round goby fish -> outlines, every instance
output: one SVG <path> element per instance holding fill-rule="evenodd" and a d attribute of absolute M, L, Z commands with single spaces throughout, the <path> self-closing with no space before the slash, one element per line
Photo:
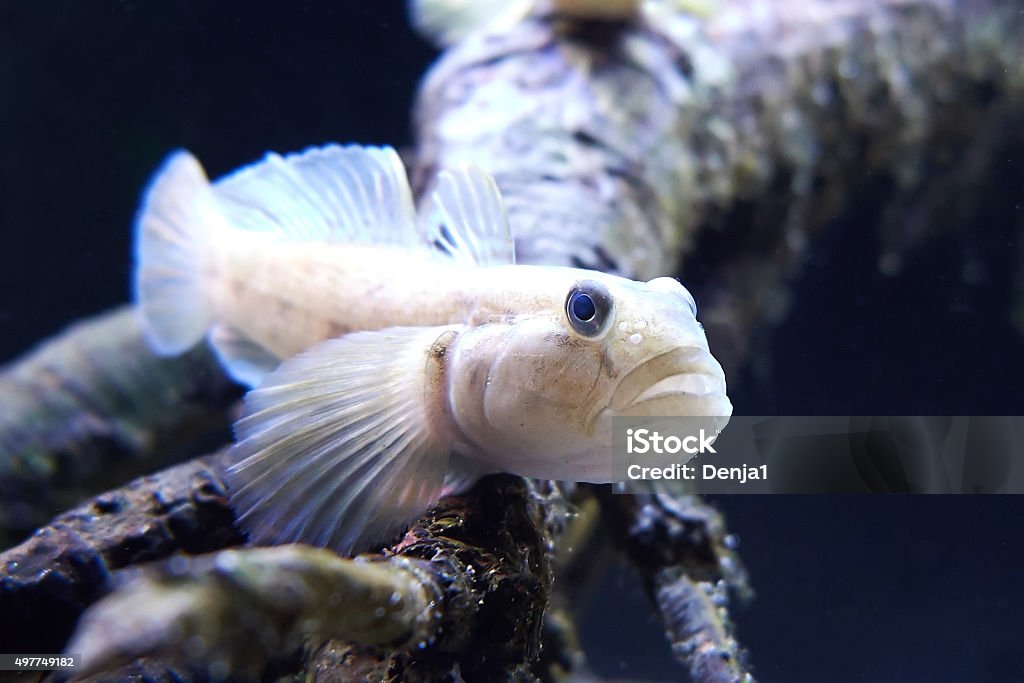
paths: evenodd
<path fill-rule="evenodd" d="M 399 155 L 389 148 L 327 146 L 284 157 L 273 154 L 212 184 L 188 152 L 173 153 L 150 185 L 137 221 L 136 295 L 145 333 L 157 353 L 179 354 L 207 336 L 226 368 L 235 378 L 256 388 L 246 396 L 244 417 L 236 424 L 235 460 L 228 472 L 231 501 L 242 527 L 259 543 L 308 542 L 348 553 L 388 541 L 445 494 L 463 491 L 485 473 L 503 471 L 531 477 L 596 482 L 612 480 L 611 419 L 616 416 L 703 416 L 727 418 L 731 413 L 723 371 L 711 354 L 690 293 L 672 277 L 641 283 L 589 270 L 514 264 L 513 241 L 497 187 L 489 176 L 474 168 L 445 171 L 418 216 Z"/>

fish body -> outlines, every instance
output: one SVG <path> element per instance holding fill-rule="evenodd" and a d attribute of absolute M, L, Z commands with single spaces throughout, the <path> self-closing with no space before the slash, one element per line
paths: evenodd
<path fill-rule="evenodd" d="M 690 294 L 673 278 L 658 278 L 646 283 L 577 268 L 515 265 L 513 240 L 496 185 L 477 168 L 442 172 L 428 204 L 417 214 L 401 162 L 391 149 L 328 146 L 283 158 L 275 155 L 211 184 L 194 158 L 182 151 L 172 156 L 151 185 L 139 216 L 136 291 L 144 329 L 155 350 L 172 356 L 208 337 L 231 375 L 257 388 L 246 397 L 246 413 L 236 426 L 235 463 L 227 474 L 234 506 L 252 539 L 269 543 L 304 541 L 349 552 L 386 540 L 446 493 L 461 491 L 487 472 L 506 471 L 531 477 L 600 482 L 611 481 L 611 418 L 617 415 L 683 415 L 727 418 L 731 412 L 721 368 L 711 355 Z"/>

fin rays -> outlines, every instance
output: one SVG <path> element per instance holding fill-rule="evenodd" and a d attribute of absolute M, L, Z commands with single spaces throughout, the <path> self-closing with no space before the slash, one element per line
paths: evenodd
<path fill-rule="evenodd" d="M 513 240 L 501 196 L 496 184 L 490 176 L 476 167 L 441 172 L 432 199 L 432 208 L 424 218 L 424 231 L 429 241 L 437 243 L 457 261 L 467 265 L 486 266 L 513 264 L 515 260 Z"/>
<path fill-rule="evenodd" d="M 256 542 L 279 543 L 297 541 L 325 545 L 346 554 L 386 540 L 437 500 L 443 485 L 451 445 L 440 434 L 446 433 L 440 416 L 430 415 L 425 401 L 428 349 L 449 327 L 433 328 L 400 328 L 356 333 L 322 343 L 282 364 L 246 399 L 246 416 L 237 424 L 236 463 L 227 471 L 232 502 L 242 526 Z M 370 362 L 376 371 L 366 371 Z"/>
<path fill-rule="evenodd" d="M 396 152 L 388 147 L 373 147 L 328 145 L 283 157 L 275 153 L 218 181 L 214 188 L 233 224 L 243 229 L 267 232 L 289 239 L 343 241 L 357 243 L 385 243 L 411 245 L 416 236 L 414 208 L 403 165 Z"/>
<path fill-rule="evenodd" d="M 214 325 L 227 324 L 214 345 L 233 377 L 252 386 L 274 365 L 274 359 L 247 341 L 244 334 L 225 334 L 224 330 L 242 325 L 237 321 L 218 320 L 209 293 L 209 251 L 231 247 L 217 236 L 238 231 L 260 232 L 281 240 L 384 244 L 422 250 L 429 256 L 438 256 L 437 244 L 459 264 L 486 266 L 515 262 L 510 230 L 497 187 L 491 178 L 474 167 L 441 173 L 427 216 L 418 220 L 404 166 L 393 148 L 330 145 L 283 157 L 274 153 L 211 184 L 196 159 L 185 150 L 171 154 L 148 188 L 136 222 L 136 296 L 146 337 L 159 354 L 176 355 L 195 345 Z"/>

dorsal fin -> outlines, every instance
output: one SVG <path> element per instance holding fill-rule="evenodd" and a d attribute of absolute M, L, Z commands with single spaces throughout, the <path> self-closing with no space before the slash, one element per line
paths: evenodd
<path fill-rule="evenodd" d="M 271 152 L 261 161 L 243 168 L 213 184 L 215 193 L 232 225 L 244 229 L 272 233 L 291 240 L 321 240 L 414 246 L 423 243 L 416 224 L 414 207 L 405 169 L 397 153 L 391 147 L 374 147 L 329 145 L 282 157 Z"/>
<path fill-rule="evenodd" d="M 432 195 L 430 205 L 424 213 L 424 231 L 429 241 L 437 244 L 459 263 L 467 265 L 488 266 L 513 264 L 515 260 L 513 239 L 500 193 L 492 177 L 475 167 L 440 172 L 436 188 Z"/>

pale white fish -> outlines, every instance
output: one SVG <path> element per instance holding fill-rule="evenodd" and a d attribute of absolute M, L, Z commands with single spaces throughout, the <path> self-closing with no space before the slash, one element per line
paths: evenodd
<path fill-rule="evenodd" d="M 247 395 L 245 414 L 236 426 L 236 462 L 227 473 L 232 502 L 242 526 L 259 543 L 308 542 L 347 553 L 389 540 L 445 494 L 464 490 L 483 474 L 501 470 L 532 477 L 599 482 L 612 479 L 610 419 L 617 415 L 730 416 L 724 373 L 711 354 L 690 293 L 673 278 L 660 278 L 644 283 L 575 268 L 515 265 L 513 241 L 497 187 L 491 178 L 475 168 L 444 171 L 418 218 L 403 165 L 392 149 L 330 146 L 285 157 L 273 155 L 210 185 L 197 161 L 185 151 L 172 154 L 151 184 L 138 219 L 137 296 L 145 333 L 158 353 L 178 354 L 208 335 L 228 371 L 245 381 L 262 384 Z"/>

